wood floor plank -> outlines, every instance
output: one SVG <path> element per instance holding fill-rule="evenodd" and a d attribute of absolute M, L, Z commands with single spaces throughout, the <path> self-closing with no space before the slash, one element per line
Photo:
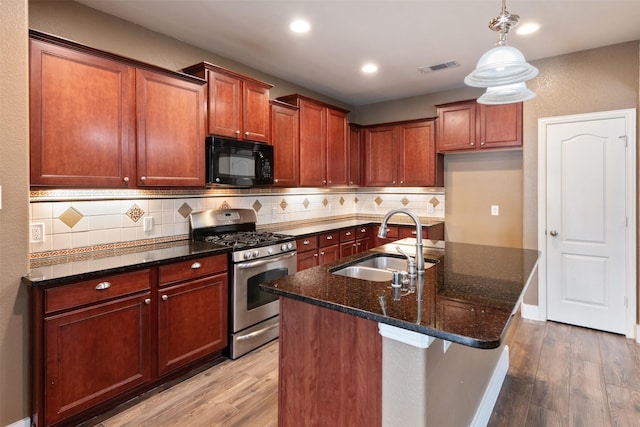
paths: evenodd
<path fill-rule="evenodd" d="M 569 411 L 569 386 L 571 374 L 570 342 L 558 341 L 549 337 L 545 337 L 543 343 L 535 379 L 531 403 L 540 407 L 558 412 L 564 415 L 568 415 Z M 564 360 L 564 364 L 559 362 Z"/>
<path fill-rule="evenodd" d="M 598 336 L 602 358 L 602 364 L 604 371 L 606 384 L 629 388 L 640 391 L 640 371 L 636 364 L 636 358 L 630 349 L 626 339 L 622 336 L 608 333 L 600 332 Z"/>
<path fill-rule="evenodd" d="M 542 426 L 547 427 L 564 427 L 568 426 L 568 417 L 555 411 L 553 411 L 534 405 L 530 405 L 525 426 L 528 427 L 538 427 Z"/>
<path fill-rule="evenodd" d="M 571 426 L 607 426 L 611 425 L 611 418 L 610 418 L 603 372 L 601 365 L 586 361 L 574 360 L 572 364 L 571 381 L 571 406 L 569 414 L 569 421 Z"/>
<path fill-rule="evenodd" d="M 519 324 L 516 332 L 513 337 L 513 341 L 506 341 L 510 349 L 510 364 L 508 374 L 532 383 L 534 383 L 544 336 L 545 329 L 544 322 L 533 321 L 522 319 Z"/>
<path fill-rule="evenodd" d="M 609 407 L 612 423 L 612 425 L 619 426 L 636 426 L 640 424 L 640 392 L 635 390 L 625 388 L 612 385 L 607 385 L 606 389 L 608 397 Z"/>
<path fill-rule="evenodd" d="M 531 395 L 533 388 L 533 383 L 519 378 L 507 375 L 503 384 L 492 414 L 488 423 L 489 427 L 502 427 L 521 426 L 525 425 Z"/>
<path fill-rule="evenodd" d="M 591 329 L 579 327 L 573 327 L 571 330 L 571 356 L 572 358 L 591 362 L 601 364 L 602 360 L 599 347 L 598 332 Z"/>
<path fill-rule="evenodd" d="M 553 339 L 557 341 L 570 342 L 571 338 L 571 331 L 573 327 L 570 325 L 565 324 L 556 322 L 549 321 L 545 323 L 546 328 L 545 333 L 545 337 Z"/>

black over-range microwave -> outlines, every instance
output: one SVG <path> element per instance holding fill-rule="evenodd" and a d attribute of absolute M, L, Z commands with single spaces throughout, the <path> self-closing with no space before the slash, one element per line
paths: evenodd
<path fill-rule="evenodd" d="M 273 171 L 273 146 L 268 144 L 249 141 L 243 141 L 213 136 L 207 136 L 206 141 L 206 155 L 207 169 L 206 174 L 207 184 L 241 187 L 247 187 L 273 184 L 274 180 Z"/>

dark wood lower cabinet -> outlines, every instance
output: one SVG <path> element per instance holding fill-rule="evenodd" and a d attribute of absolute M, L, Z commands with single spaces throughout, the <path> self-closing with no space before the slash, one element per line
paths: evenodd
<path fill-rule="evenodd" d="M 151 380 L 150 347 L 150 305 L 144 302 L 149 299 L 149 292 L 120 299 L 46 318 L 44 322 L 46 358 L 44 362 L 45 390 L 45 424 L 49 425 L 65 419 L 132 388 L 143 384 Z"/>
<path fill-rule="evenodd" d="M 377 329 L 377 322 L 349 315 L 324 308 L 280 297 L 279 422 L 279 427 L 300 426 L 303 419 L 305 425 L 366 426 L 380 426 L 382 418 L 382 340 Z"/>

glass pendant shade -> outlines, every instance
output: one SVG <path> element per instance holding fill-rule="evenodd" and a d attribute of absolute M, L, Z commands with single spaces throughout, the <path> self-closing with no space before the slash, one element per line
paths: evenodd
<path fill-rule="evenodd" d="M 527 88 L 526 84 L 523 82 L 514 84 L 491 87 L 487 88 L 486 92 L 481 97 L 477 99 L 477 102 L 481 104 L 505 104 L 525 101 L 533 98 L 537 95 Z"/>
<path fill-rule="evenodd" d="M 492 88 L 524 82 L 534 77 L 538 74 L 538 70 L 526 62 L 523 54 L 517 49 L 513 47 L 505 45 L 501 45 L 493 48 L 485 53 L 478 62 L 475 70 L 465 77 L 464 81 L 468 86 L 477 87 Z"/>

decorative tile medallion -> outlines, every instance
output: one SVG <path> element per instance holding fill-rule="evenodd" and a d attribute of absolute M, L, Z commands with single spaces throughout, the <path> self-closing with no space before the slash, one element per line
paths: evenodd
<path fill-rule="evenodd" d="M 340 205 L 343 206 L 345 202 L 345 201 L 344 197 L 341 196 L 339 200 Z"/>
<path fill-rule="evenodd" d="M 354 199 L 354 203 L 356 203 L 356 205 L 359 201 L 358 197 L 355 197 Z"/>
<path fill-rule="evenodd" d="M 82 214 L 72 207 L 70 207 L 57 218 L 70 228 L 72 228 L 83 218 Z"/>
<path fill-rule="evenodd" d="M 281 203 L 280 201 L 280 206 L 283 211 L 287 208 L 288 204 L 285 199 L 282 199 Z"/>
<path fill-rule="evenodd" d="M 434 208 L 438 206 L 440 204 L 439 200 L 435 197 L 432 197 L 429 201 L 433 206 Z"/>
<path fill-rule="evenodd" d="M 310 204 L 309 200 L 306 197 L 303 202 L 303 205 L 305 209 L 308 208 L 308 207 Z"/>
<path fill-rule="evenodd" d="M 403 206 L 407 206 L 410 202 L 408 198 L 404 197 L 403 197 L 401 201 L 401 202 Z"/>
<path fill-rule="evenodd" d="M 140 207 L 135 204 L 131 207 L 130 207 L 126 214 L 134 223 L 138 221 L 144 214 L 145 213 Z"/>
<path fill-rule="evenodd" d="M 325 207 L 327 206 L 329 202 L 327 198 L 325 197 L 322 202 L 322 203 Z"/>
<path fill-rule="evenodd" d="M 178 210 L 178 213 L 186 219 L 193 210 L 186 202 L 182 204 Z"/>
<path fill-rule="evenodd" d="M 379 206 L 383 203 L 383 199 L 379 196 L 378 197 L 377 196 L 375 200 L 374 198 L 374 202 Z"/>
<path fill-rule="evenodd" d="M 220 206 L 219 209 L 231 209 L 231 207 L 229 203 L 225 200 Z"/>
<path fill-rule="evenodd" d="M 259 200 L 256 200 L 253 204 L 252 206 L 254 210 L 258 213 L 262 207 L 262 205 Z"/>

